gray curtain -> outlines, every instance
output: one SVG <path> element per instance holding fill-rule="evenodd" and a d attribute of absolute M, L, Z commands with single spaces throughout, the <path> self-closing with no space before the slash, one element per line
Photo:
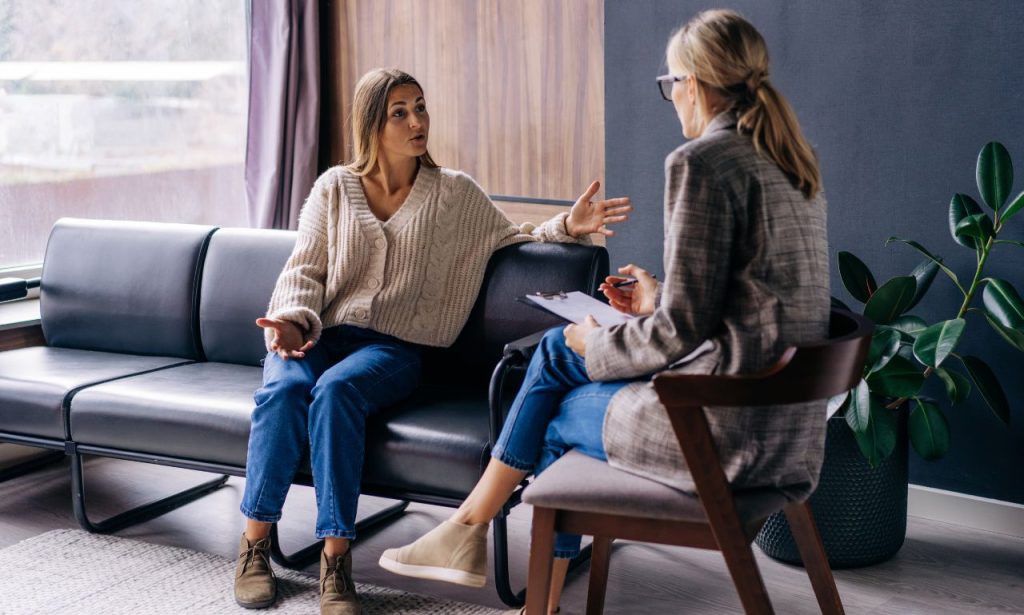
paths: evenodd
<path fill-rule="evenodd" d="M 249 57 L 249 96 L 245 178 L 249 225 L 258 228 L 296 229 L 301 207 L 317 176 L 320 99 L 319 15 L 318 0 L 252 0 Z"/>

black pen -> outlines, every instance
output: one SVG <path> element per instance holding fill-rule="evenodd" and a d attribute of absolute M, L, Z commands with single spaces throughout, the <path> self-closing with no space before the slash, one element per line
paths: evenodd
<path fill-rule="evenodd" d="M 636 279 L 627 280 L 615 283 L 612 286 L 615 288 L 619 288 L 636 284 L 639 281 Z"/>

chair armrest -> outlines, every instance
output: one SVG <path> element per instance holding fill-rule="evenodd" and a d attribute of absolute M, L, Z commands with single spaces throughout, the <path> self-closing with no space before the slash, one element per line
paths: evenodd
<path fill-rule="evenodd" d="M 4 278 L 0 279 L 0 302 L 24 298 L 28 294 L 28 290 L 39 287 L 40 285 L 40 277 L 28 279 L 14 278 Z"/>
<path fill-rule="evenodd" d="M 512 355 L 518 355 L 522 361 L 528 362 L 536 348 L 548 329 L 544 329 L 514 341 L 507 343 L 504 348 L 503 356 L 508 357 Z"/>

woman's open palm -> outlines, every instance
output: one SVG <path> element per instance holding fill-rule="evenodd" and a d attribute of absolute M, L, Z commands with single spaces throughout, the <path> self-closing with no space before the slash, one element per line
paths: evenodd
<path fill-rule="evenodd" d="M 256 319 L 256 324 L 265 329 L 270 329 L 275 332 L 269 348 L 278 354 L 282 359 L 297 358 L 303 358 L 306 352 L 314 346 L 314 341 L 304 342 L 304 337 L 300 329 L 292 322 L 278 319 L 264 318 Z"/>
<path fill-rule="evenodd" d="M 591 200 L 600 188 L 600 181 L 594 181 L 587 190 L 574 204 L 566 221 L 566 229 L 571 236 L 580 237 L 592 233 L 600 233 L 610 237 L 615 234 L 613 230 L 608 229 L 606 225 L 617 224 L 628 220 L 628 214 L 632 209 L 630 197 L 625 197 L 596 201 Z"/>

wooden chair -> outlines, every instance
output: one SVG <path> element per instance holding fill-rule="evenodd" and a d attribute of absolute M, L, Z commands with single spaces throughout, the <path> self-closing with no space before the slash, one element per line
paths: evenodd
<path fill-rule="evenodd" d="M 825 399 L 852 388 L 858 383 L 874 326 L 867 319 L 845 311 L 833 310 L 828 341 L 788 349 L 775 365 L 761 373 L 747 376 L 658 375 L 653 383 L 666 408 L 700 496 L 694 496 L 632 474 L 616 470 L 606 463 L 572 451 L 554 464 L 525 490 L 523 500 L 534 506 L 527 600 L 527 614 L 546 614 L 556 531 L 594 536 L 587 613 L 602 614 L 609 566 L 610 545 L 614 538 L 718 550 L 722 553 L 746 614 L 772 614 L 772 607 L 750 545 L 767 516 L 783 509 L 791 528 L 822 613 L 839 614 L 844 610 L 810 508 L 805 501 L 789 502 L 775 489 L 732 490 L 723 471 L 702 406 L 755 406 L 795 403 Z"/>

